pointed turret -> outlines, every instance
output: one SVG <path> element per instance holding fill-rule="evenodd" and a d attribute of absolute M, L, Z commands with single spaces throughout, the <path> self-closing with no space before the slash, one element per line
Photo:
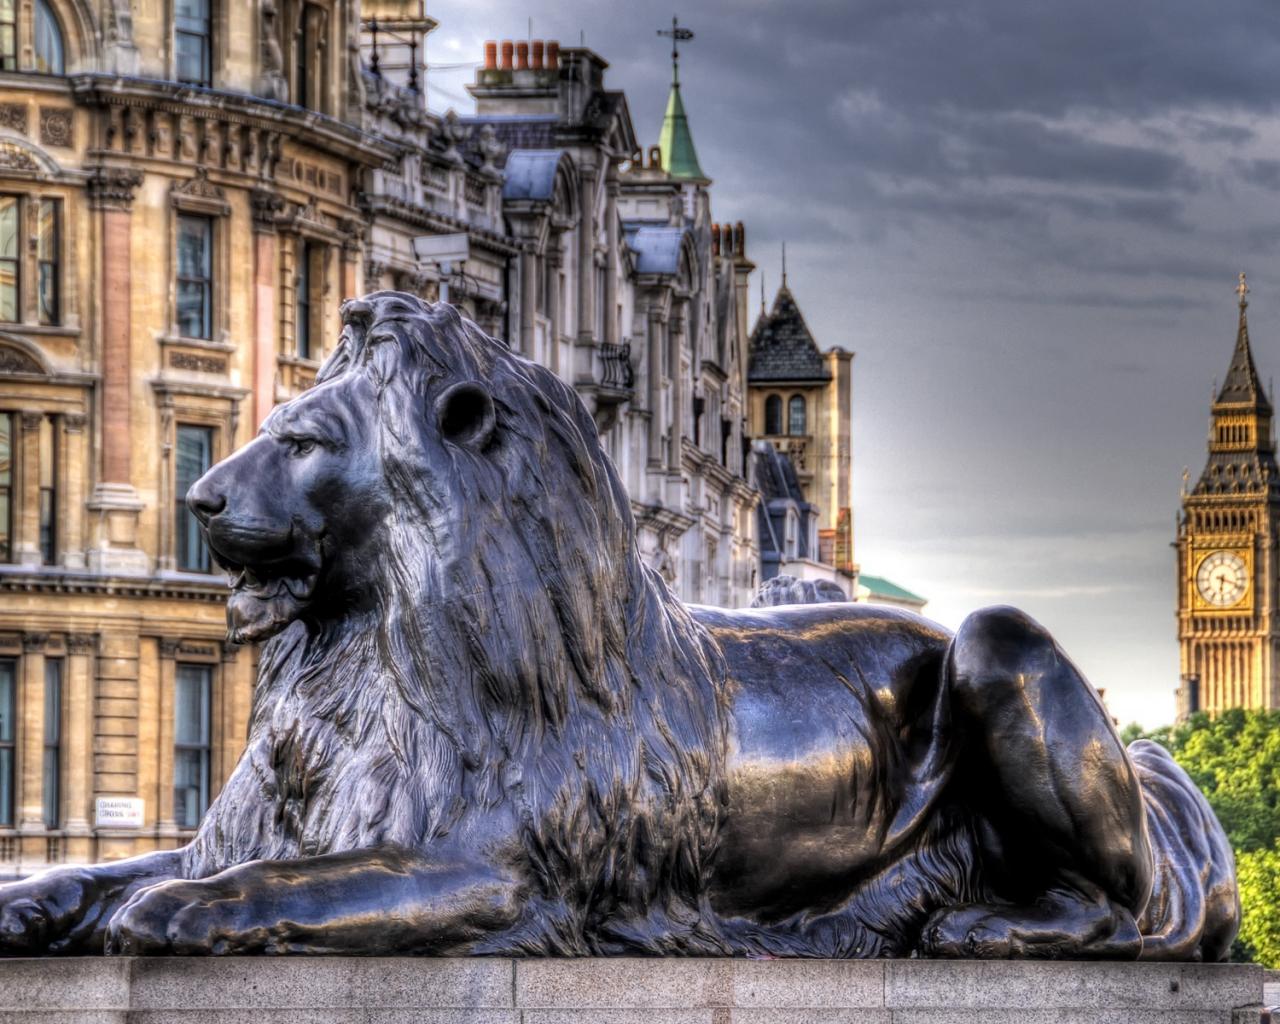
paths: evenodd
<path fill-rule="evenodd" d="M 1239 315 L 1236 341 L 1227 375 L 1212 404 L 1207 464 L 1193 492 L 1198 495 L 1266 492 L 1280 486 L 1271 433 L 1273 408 L 1260 379 L 1251 351 L 1246 311 L 1248 288 L 1245 275 L 1241 273 L 1236 291 L 1239 297 Z"/>
<path fill-rule="evenodd" d="M 1239 315 L 1237 337 L 1231 363 L 1214 405 L 1247 406 L 1269 416 L 1272 411 L 1271 404 L 1261 384 L 1251 350 L 1247 323 L 1248 289 L 1245 273 L 1240 273 L 1237 291 L 1239 298 Z"/>
<path fill-rule="evenodd" d="M 681 94 L 678 73 L 678 42 L 693 40 L 693 32 L 679 26 L 677 19 L 673 18 L 671 30 L 660 30 L 658 34 L 673 38 L 672 61 L 673 70 L 672 83 L 659 140 L 659 145 L 663 171 L 677 179 L 705 183 L 709 182 L 699 164 Z"/>

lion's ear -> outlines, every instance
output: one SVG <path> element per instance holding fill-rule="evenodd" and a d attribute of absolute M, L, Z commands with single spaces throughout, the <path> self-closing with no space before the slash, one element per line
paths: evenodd
<path fill-rule="evenodd" d="M 451 442 L 478 450 L 482 449 L 488 444 L 496 426 L 496 417 L 493 400 L 488 391 L 477 382 L 467 381 L 452 385 L 438 396 L 435 403 L 437 419 L 442 436 Z"/>

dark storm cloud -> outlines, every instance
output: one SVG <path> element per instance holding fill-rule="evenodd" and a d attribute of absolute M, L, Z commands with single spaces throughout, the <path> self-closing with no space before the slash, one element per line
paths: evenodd
<path fill-rule="evenodd" d="M 776 289 L 780 242 L 787 241 L 790 283 L 819 342 L 856 349 L 854 463 L 858 561 L 931 598 L 929 612 L 952 626 L 977 604 L 1013 599 L 1051 626 L 1123 719 L 1168 720 L 1178 671 L 1170 548 L 1183 466 L 1202 465 L 1211 381 L 1226 369 L 1235 335 L 1234 275 L 1249 270 L 1254 352 L 1264 377 L 1280 369 L 1280 275 L 1270 270 L 1280 246 L 1280 4 L 1266 0 L 684 0 L 679 19 L 697 33 L 681 65 L 684 99 L 717 218 L 746 222 L 749 255 Z M 531 14 L 534 36 L 586 43 L 610 61 L 607 84 L 626 91 L 641 144 L 656 143 L 670 78 L 667 42 L 654 35 L 669 15 L 640 5 L 564 0 L 541 7 L 498 0 L 437 0 L 431 54 L 451 35 L 464 45 L 446 60 L 478 59 L 484 38 L 523 38 Z M 462 77 L 442 82 L 455 97 L 462 94 Z"/>

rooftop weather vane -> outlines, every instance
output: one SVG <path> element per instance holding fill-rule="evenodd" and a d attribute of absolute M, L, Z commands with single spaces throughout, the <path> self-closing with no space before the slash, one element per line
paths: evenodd
<path fill-rule="evenodd" d="M 657 30 L 657 34 L 661 36 L 670 37 L 672 41 L 673 85 L 678 85 L 678 61 L 679 55 L 678 46 L 681 41 L 690 41 L 694 38 L 694 34 L 691 30 L 679 26 L 677 17 L 673 16 L 671 30 Z"/>

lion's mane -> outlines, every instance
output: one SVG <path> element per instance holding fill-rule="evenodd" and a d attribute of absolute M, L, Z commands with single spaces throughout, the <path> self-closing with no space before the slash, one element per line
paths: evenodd
<path fill-rule="evenodd" d="M 722 807 L 725 750 L 724 669 L 714 644 L 638 555 L 628 499 L 588 412 L 573 390 L 544 368 L 515 355 L 446 305 L 431 305 L 399 292 L 380 292 L 344 306 L 344 339 L 319 373 L 317 387 L 351 374 L 369 374 L 377 386 L 380 459 L 394 513 L 372 572 L 377 607 L 332 623 L 295 622 L 263 648 L 246 753 L 185 855 L 194 878 L 260 857 L 280 859 L 394 843 L 425 851 L 495 816 L 517 823 L 525 869 L 535 885 L 526 932 L 504 940 L 532 952 L 590 953 L 642 948 L 723 951 L 701 890 Z M 463 381 L 482 382 L 495 403 L 496 430 L 484 451 L 436 443 L 428 389 Z M 623 921 L 644 923 L 637 931 L 615 933 Z M 444 494 L 425 483 L 448 479 Z"/>

